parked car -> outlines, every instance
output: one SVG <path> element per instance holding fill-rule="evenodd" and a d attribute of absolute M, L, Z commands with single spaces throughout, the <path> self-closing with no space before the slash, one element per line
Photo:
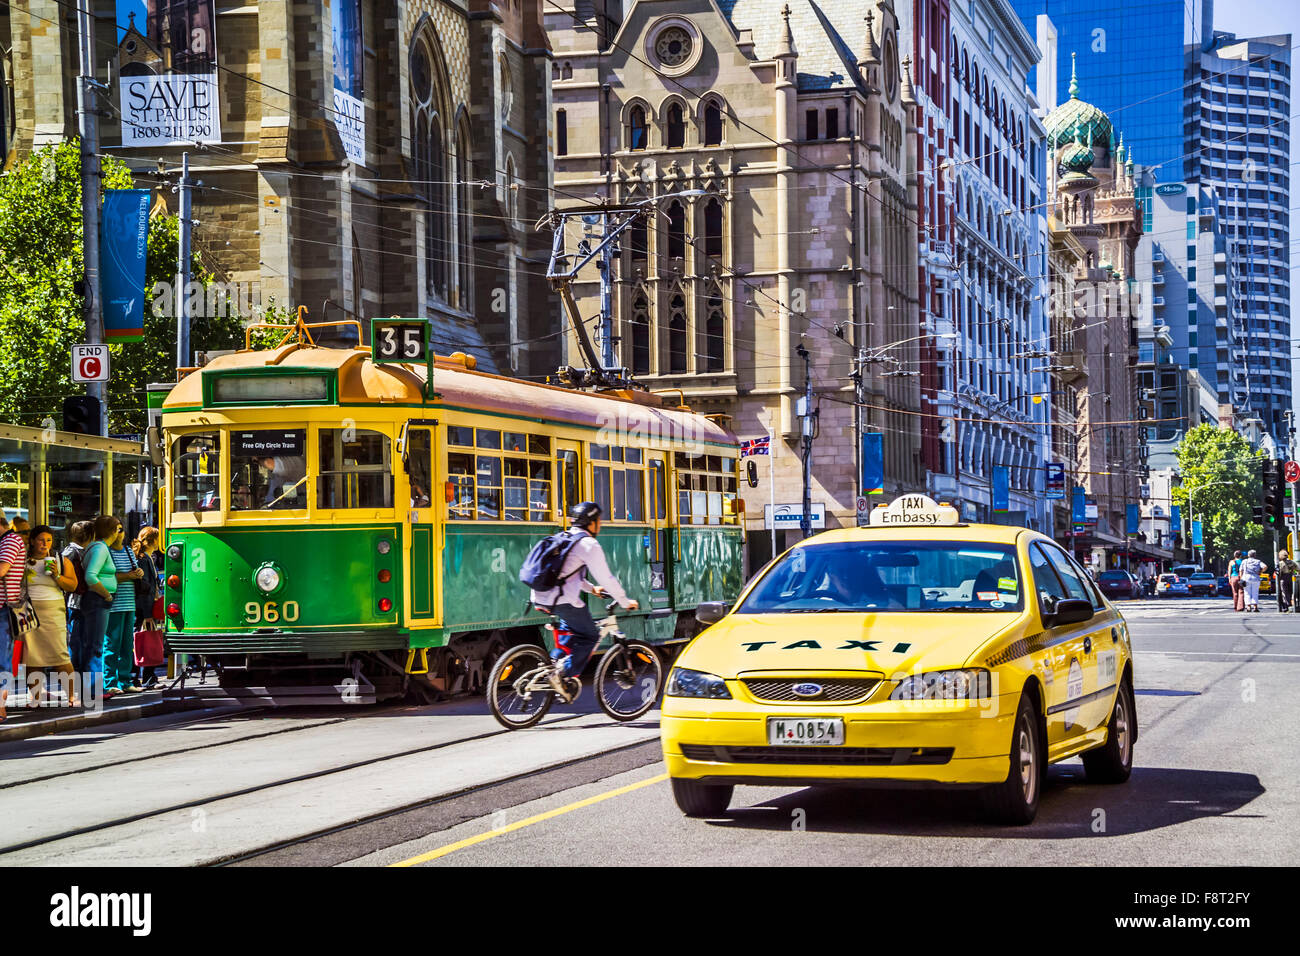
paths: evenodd
<path fill-rule="evenodd" d="M 1233 594 L 1231 584 L 1228 577 L 1225 575 L 1219 577 L 1217 581 L 1217 592 L 1219 596 L 1231 597 Z"/>
<path fill-rule="evenodd" d="M 1218 584 L 1213 573 L 1206 571 L 1199 571 L 1191 574 L 1187 581 L 1189 591 L 1192 596 L 1214 596 L 1218 588 Z"/>
<path fill-rule="evenodd" d="M 1124 570 L 1115 569 L 1101 572 L 1098 576 L 1097 582 L 1104 595 L 1108 598 L 1115 599 L 1119 598 L 1132 599 L 1139 596 L 1139 586 L 1133 576 Z"/>
<path fill-rule="evenodd" d="M 1157 582 L 1156 593 L 1158 597 L 1189 596 L 1189 588 L 1186 580 L 1173 573 L 1161 574 Z"/>

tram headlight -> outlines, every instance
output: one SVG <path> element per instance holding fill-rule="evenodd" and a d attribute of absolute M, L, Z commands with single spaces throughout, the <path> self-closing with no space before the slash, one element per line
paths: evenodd
<path fill-rule="evenodd" d="M 254 573 L 254 582 L 258 589 L 267 594 L 273 593 L 280 588 L 283 580 L 280 570 L 270 563 L 261 565 Z"/>

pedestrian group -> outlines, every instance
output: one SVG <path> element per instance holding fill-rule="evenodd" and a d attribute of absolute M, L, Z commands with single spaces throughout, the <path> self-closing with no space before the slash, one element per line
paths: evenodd
<path fill-rule="evenodd" d="M 22 516 L 10 520 L 0 511 L 0 720 L 4 720 L 10 680 L 20 665 L 26 667 L 31 704 L 43 700 L 47 673 L 67 675 L 68 706 L 80 706 L 77 689 L 102 672 L 104 698 L 143 691 L 156 680 L 156 667 L 162 663 L 162 565 L 159 555 L 160 531 L 154 527 L 144 527 L 129 548 L 121 521 L 110 514 L 73 523 L 70 529 L 71 542 L 60 552 L 53 551 L 55 532 L 45 524 L 31 528 Z"/>

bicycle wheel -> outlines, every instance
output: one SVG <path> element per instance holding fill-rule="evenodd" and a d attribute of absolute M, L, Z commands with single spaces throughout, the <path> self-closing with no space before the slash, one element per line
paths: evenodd
<path fill-rule="evenodd" d="M 643 643 L 614 644 L 603 656 L 597 668 L 595 679 L 596 697 L 603 711 L 615 720 L 630 721 L 642 716 L 652 708 L 658 699 L 662 677 L 661 665 L 653 648 Z"/>
<path fill-rule="evenodd" d="M 555 696 L 544 670 L 550 662 L 545 650 L 533 645 L 520 645 L 506 652 L 498 659 L 489 676 L 486 697 L 494 718 L 508 729 L 526 728 L 540 721 L 552 704 Z"/>

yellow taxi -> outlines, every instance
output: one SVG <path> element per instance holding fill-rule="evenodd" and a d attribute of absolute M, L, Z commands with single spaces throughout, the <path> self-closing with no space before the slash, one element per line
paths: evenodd
<path fill-rule="evenodd" d="M 870 527 L 823 532 L 787 551 L 747 585 L 734 606 L 702 605 L 696 615 L 709 626 L 687 646 L 670 672 L 662 705 L 662 748 L 677 805 L 687 816 L 716 816 L 728 808 L 736 784 L 978 788 L 989 816 L 1008 824 L 1029 824 L 1036 814 L 1047 764 L 1081 754 L 1090 782 L 1121 783 L 1129 778 L 1137 735 L 1130 640 L 1126 623 L 1078 563 L 1049 537 L 1023 528 L 962 523 L 955 509 L 922 495 L 906 495 L 872 512 Z"/>

